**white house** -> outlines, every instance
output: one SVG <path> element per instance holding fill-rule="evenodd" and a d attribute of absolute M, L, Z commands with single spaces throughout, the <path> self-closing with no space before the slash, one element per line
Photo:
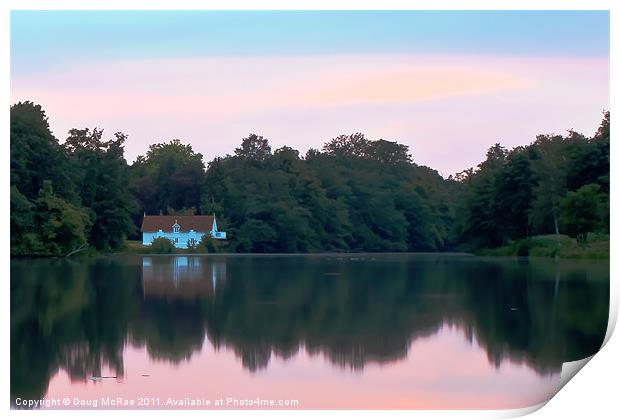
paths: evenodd
<path fill-rule="evenodd" d="M 191 244 L 197 245 L 205 234 L 210 234 L 213 238 L 222 240 L 226 239 L 226 232 L 221 232 L 217 230 L 217 224 L 215 216 L 190 216 L 174 215 L 170 216 L 166 215 L 144 215 L 141 230 L 143 237 L 143 245 L 151 245 L 155 238 L 162 237 L 169 239 L 178 248 L 186 248 Z"/>

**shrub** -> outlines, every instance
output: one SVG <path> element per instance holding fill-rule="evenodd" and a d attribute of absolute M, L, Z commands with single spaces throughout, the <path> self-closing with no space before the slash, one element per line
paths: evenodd
<path fill-rule="evenodd" d="M 215 253 L 219 252 L 219 245 L 215 239 L 209 234 L 205 234 L 201 239 L 197 247 L 200 252 Z"/>
<path fill-rule="evenodd" d="M 529 254 L 530 246 L 530 242 L 527 238 L 518 242 L 516 250 L 516 256 L 523 257 L 528 256 Z"/>
<path fill-rule="evenodd" d="M 198 247 L 198 243 L 196 243 L 196 241 L 192 239 L 187 241 L 186 248 L 184 252 L 187 253 L 199 253 L 201 252 Z"/>
<path fill-rule="evenodd" d="M 163 254 L 170 254 L 175 253 L 176 249 L 174 245 L 170 240 L 166 238 L 161 237 L 153 240 L 150 250 L 152 253 Z"/>

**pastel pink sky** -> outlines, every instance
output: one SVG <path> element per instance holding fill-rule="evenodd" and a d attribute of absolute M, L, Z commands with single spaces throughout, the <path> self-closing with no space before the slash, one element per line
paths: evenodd
<path fill-rule="evenodd" d="M 560 378 L 559 374 L 539 375 L 526 365 L 506 360 L 497 368 L 488 360 L 485 350 L 475 341 L 469 342 L 460 328 L 445 326 L 435 334 L 414 340 L 410 346 L 407 358 L 386 364 L 369 363 L 362 371 L 353 371 L 334 366 L 321 355 L 311 355 L 303 349 L 296 355 L 286 360 L 274 355 L 266 369 L 251 373 L 246 370 L 232 350 L 225 347 L 216 350 L 206 339 L 201 351 L 194 353 L 189 361 L 182 362 L 176 366 L 167 362 L 151 360 L 145 348 L 127 347 L 124 352 L 125 375 L 122 380 L 108 379 L 100 381 L 72 382 L 64 371 L 58 372 L 50 382 L 46 398 L 96 399 L 121 397 L 135 400 L 139 397 L 159 398 L 164 402 L 169 398 L 177 399 L 202 397 L 214 400 L 222 397 L 275 399 L 299 399 L 301 409 L 326 408 L 373 409 L 500 409 L 523 408 L 546 402 L 555 394 Z M 113 373 L 103 372 L 104 376 Z"/>
<path fill-rule="evenodd" d="M 253 132 L 267 137 L 274 149 L 288 144 L 304 153 L 311 147 L 317 148 L 341 133 L 363 132 L 371 139 L 384 138 L 409 145 L 415 162 L 436 168 L 445 176 L 476 165 L 483 159 L 487 149 L 496 142 L 512 147 L 530 143 L 541 133 L 565 133 L 569 128 L 592 136 L 609 105 L 609 64 L 607 58 L 585 57 L 572 58 L 482 55 L 367 54 L 347 55 L 218 56 L 201 58 L 117 59 L 56 66 L 45 72 L 13 74 L 11 103 L 28 100 L 41 104 L 46 111 L 54 134 L 62 141 L 70 128 L 100 127 L 108 137 L 118 130 L 129 135 L 125 150 L 129 163 L 147 150 L 149 144 L 179 138 L 204 155 L 205 161 L 233 152 L 243 137 Z"/>

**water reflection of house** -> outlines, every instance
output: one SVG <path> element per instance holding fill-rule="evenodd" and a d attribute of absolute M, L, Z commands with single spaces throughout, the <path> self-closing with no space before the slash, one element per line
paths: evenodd
<path fill-rule="evenodd" d="M 199 257 L 187 256 L 169 257 L 162 256 L 158 257 L 142 257 L 142 283 L 145 297 L 156 297 L 190 299 L 213 296 L 216 290 L 221 287 L 226 278 L 226 263 L 222 261 L 216 261 Z"/>

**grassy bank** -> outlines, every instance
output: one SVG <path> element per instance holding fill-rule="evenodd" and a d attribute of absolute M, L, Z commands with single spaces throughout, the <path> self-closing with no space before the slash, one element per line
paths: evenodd
<path fill-rule="evenodd" d="M 589 234 L 587 243 L 578 243 L 575 239 L 561 234 L 559 246 L 555 235 L 542 235 L 516 241 L 501 247 L 489 249 L 482 249 L 474 252 L 475 254 L 483 256 L 520 256 L 543 257 L 555 257 L 567 259 L 578 259 L 582 258 L 605 259 L 609 259 L 610 239 L 609 235 L 597 234 Z"/>
<path fill-rule="evenodd" d="M 555 257 L 565 259 L 609 259 L 610 236 L 601 234 L 590 234 L 587 243 L 583 244 L 579 243 L 573 238 L 560 234 L 560 244 L 558 245 L 555 235 L 541 235 L 513 242 L 501 247 L 476 250 L 472 253 L 481 256 L 520 256 L 543 257 Z M 170 250 L 159 252 L 155 251 L 149 246 L 142 245 L 141 241 L 126 241 L 125 246 L 118 252 L 129 254 L 154 254 L 163 253 L 167 254 L 174 253 L 184 254 L 193 253 L 204 253 L 204 251 L 183 249 Z M 226 252 L 226 246 L 218 247 L 217 252 Z"/>
<path fill-rule="evenodd" d="M 198 254 L 224 252 L 227 242 L 223 241 L 219 241 L 210 251 L 198 248 L 192 249 L 184 249 L 166 248 L 159 249 L 152 246 L 144 246 L 141 241 L 137 241 L 127 240 L 122 248 L 116 253 L 129 254 L 187 254 L 195 253 Z"/>

